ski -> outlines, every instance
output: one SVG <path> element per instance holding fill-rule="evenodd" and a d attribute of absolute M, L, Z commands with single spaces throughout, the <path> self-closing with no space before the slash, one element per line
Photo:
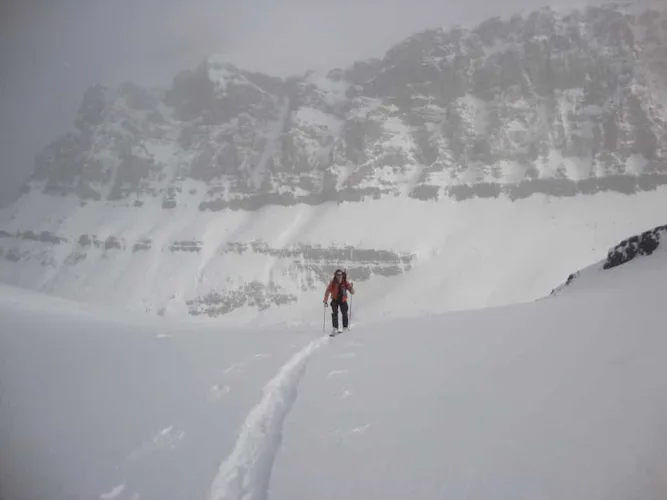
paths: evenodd
<path fill-rule="evenodd" d="M 333 337 L 341 334 L 346 331 L 349 332 L 350 330 L 350 328 L 347 328 L 347 330 L 345 329 L 340 329 L 334 332 L 332 332 L 328 335 L 331 337 Z"/>

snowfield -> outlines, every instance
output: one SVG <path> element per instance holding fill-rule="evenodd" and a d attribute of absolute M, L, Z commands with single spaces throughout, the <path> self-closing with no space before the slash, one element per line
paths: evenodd
<path fill-rule="evenodd" d="M 355 324 L 350 332 L 331 339 L 318 327 L 233 328 L 182 322 L 78 305 L 5 286 L 0 291 L 0 494 L 5 500 L 94 498 L 109 499 L 295 500 L 356 498 L 537 499 L 664 499 L 667 495 L 667 388 L 664 360 L 667 343 L 664 303 L 667 287 L 667 251 L 663 244 L 654 253 L 602 272 L 600 262 L 555 294 L 535 302 L 487 309 Z"/>
<path fill-rule="evenodd" d="M 79 200 L 32 194 L 0 213 L 0 283 L 39 291 L 90 304 L 164 316 L 177 322 L 189 317 L 189 300 L 204 299 L 211 291 L 249 298 L 223 315 L 200 317 L 227 327 L 243 326 L 274 327 L 297 324 L 316 328 L 321 322 L 319 307 L 326 286 L 318 271 L 329 277 L 336 267 L 347 267 L 357 290 L 356 321 L 403 318 L 460 310 L 493 307 L 533 300 L 550 292 L 572 272 L 604 257 L 609 247 L 626 236 L 663 223 L 667 202 L 667 186 L 630 196 L 608 192 L 563 198 L 541 195 L 513 201 L 507 198 L 432 203 L 401 197 L 337 204 L 278 206 L 252 212 L 244 211 L 200 212 L 196 205 L 168 213 L 158 203 L 137 209 L 98 202 L 81 207 Z M 29 230 L 34 233 L 49 232 L 67 240 L 59 244 L 6 236 Z M 287 300 L 273 300 L 268 287 L 254 295 L 246 289 L 249 282 L 278 287 Z M 194 245 L 197 251 L 173 251 L 175 241 Z M 100 240 L 100 247 L 80 244 L 83 235 Z M 111 237 L 122 243 L 123 249 L 105 246 Z M 266 309 L 250 305 L 253 299 L 266 300 Z M 143 239 L 149 242 L 148 249 L 134 250 Z M 393 261 L 407 255 L 408 262 Z"/>

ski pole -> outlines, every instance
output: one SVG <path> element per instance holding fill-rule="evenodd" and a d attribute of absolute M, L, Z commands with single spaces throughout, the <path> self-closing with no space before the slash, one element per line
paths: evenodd
<path fill-rule="evenodd" d="M 325 332 L 326 320 L 326 304 L 324 304 L 323 311 L 323 333 Z"/>

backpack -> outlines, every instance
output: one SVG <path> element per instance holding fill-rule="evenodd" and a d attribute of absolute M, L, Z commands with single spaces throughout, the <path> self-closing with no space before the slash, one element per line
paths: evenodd
<path fill-rule="evenodd" d="M 343 297 L 347 297 L 347 285 L 348 285 L 347 281 L 346 272 L 342 270 L 342 279 L 340 284 L 337 284 L 335 277 L 331 280 L 332 289 L 337 285 L 338 287 L 337 302 L 343 302 Z M 340 273 L 340 270 L 335 271 Z"/>

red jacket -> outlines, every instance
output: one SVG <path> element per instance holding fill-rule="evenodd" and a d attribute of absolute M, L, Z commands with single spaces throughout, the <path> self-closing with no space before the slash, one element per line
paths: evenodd
<path fill-rule="evenodd" d="M 342 281 L 341 283 L 337 283 L 334 278 L 329 284 L 325 292 L 324 302 L 328 302 L 329 295 L 333 299 L 331 300 L 346 302 L 347 300 L 347 295 L 346 290 L 353 294 L 355 293 L 352 284 L 346 281 Z M 339 299 L 338 295 L 341 288 L 343 292 L 342 299 Z"/>

